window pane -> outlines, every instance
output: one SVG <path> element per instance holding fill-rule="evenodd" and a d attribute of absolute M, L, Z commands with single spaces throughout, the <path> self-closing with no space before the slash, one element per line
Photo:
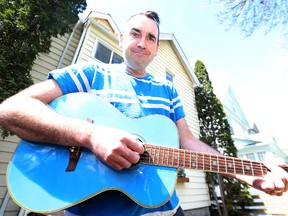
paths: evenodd
<path fill-rule="evenodd" d="M 266 157 L 266 152 L 264 151 L 262 152 L 257 152 L 257 154 L 260 162 L 261 160 L 261 162 L 264 161 L 265 161 Z"/>
<path fill-rule="evenodd" d="M 112 64 L 115 63 L 115 64 L 120 63 L 122 63 L 124 61 L 122 57 L 116 53 L 114 53 L 112 59 Z"/>
<path fill-rule="evenodd" d="M 104 44 L 98 43 L 97 48 L 95 55 L 95 58 L 99 60 L 104 63 L 109 63 L 111 54 L 111 50 L 103 45 Z"/>
<path fill-rule="evenodd" d="M 255 161 L 255 157 L 254 153 L 250 153 L 246 154 L 247 159 Z"/>
<path fill-rule="evenodd" d="M 173 82 L 173 76 L 167 72 L 166 75 L 166 79 L 172 82 Z"/>

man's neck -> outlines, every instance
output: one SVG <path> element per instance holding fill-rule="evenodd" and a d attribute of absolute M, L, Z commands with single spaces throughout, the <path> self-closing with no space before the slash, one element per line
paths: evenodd
<path fill-rule="evenodd" d="M 127 71 L 133 76 L 138 78 L 142 78 L 146 76 L 147 74 L 146 70 L 145 69 L 141 70 L 142 69 L 136 70 L 132 69 L 128 67 L 126 67 Z"/>

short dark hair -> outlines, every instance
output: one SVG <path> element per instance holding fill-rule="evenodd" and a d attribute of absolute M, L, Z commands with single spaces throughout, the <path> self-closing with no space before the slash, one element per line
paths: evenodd
<path fill-rule="evenodd" d="M 156 12 L 152 11 L 145 11 L 147 12 L 143 13 L 145 16 L 153 20 L 157 23 L 158 27 L 160 24 L 160 20 L 159 16 Z"/>

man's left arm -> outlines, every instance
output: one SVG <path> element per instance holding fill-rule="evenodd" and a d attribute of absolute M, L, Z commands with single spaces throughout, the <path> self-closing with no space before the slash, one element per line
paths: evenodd
<path fill-rule="evenodd" d="M 270 170 L 264 177 L 258 177 L 239 175 L 229 176 L 249 185 L 255 188 L 263 191 L 271 195 L 275 195 L 280 196 L 288 190 L 288 173 L 284 170 L 278 166 L 274 164 L 266 164 L 265 162 L 265 166 Z M 192 135 L 185 118 L 181 118 L 176 122 L 177 130 L 178 128 L 180 147 L 186 149 L 193 151 L 201 152 L 218 155 L 221 155 L 221 153 L 204 143 Z"/>

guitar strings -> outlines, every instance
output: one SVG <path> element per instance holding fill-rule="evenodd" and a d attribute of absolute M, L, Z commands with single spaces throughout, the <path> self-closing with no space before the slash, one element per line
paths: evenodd
<path fill-rule="evenodd" d="M 140 162 L 145 163 L 157 165 L 164 166 L 179 168 L 187 168 L 200 170 L 219 173 L 229 174 L 237 174 L 257 176 L 264 176 L 268 170 L 263 163 L 247 160 L 243 160 L 238 158 L 226 156 L 220 156 L 186 150 L 182 149 L 172 148 L 161 146 L 157 146 L 149 144 L 144 144 L 145 151 L 140 158 Z"/>

